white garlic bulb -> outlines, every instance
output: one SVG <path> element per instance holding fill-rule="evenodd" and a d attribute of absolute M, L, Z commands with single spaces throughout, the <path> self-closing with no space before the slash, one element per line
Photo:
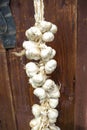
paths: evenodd
<path fill-rule="evenodd" d="M 58 98 L 54 99 L 49 98 L 51 99 L 49 99 L 49 104 L 51 108 L 56 108 L 59 102 L 59 99 Z"/>
<path fill-rule="evenodd" d="M 52 26 L 50 30 L 54 35 L 57 31 L 57 26 L 54 24 L 52 24 Z"/>
<path fill-rule="evenodd" d="M 27 50 L 30 50 L 32 48 L 36 48 L 37 46 L 36 42 L 32 41 L 24 41 L 23 44 L 23 48 Z"/>
<path fill-rule="evenodd" d="M 53 80 L 49 79 L 47 79 L 43 85 L 43 89 L 44 87 L 45 91 L 48 91 L 53 88 L 54 82 Z"/>
<path fill-rule="evenodd" d="M 37 86 L 35 87 L 39 87 L 43 85 L 46 79 L 46 76 L 44 74 L 40 73 L 39 73 L 35 75 L 28 81 L 31 83 L 31 84 Z"/>
<path fill-rule="evenodd" d="M 46 32 L 50 30 L 52 26 L 52 23 L 50 22 L 45 21 L 41 21 L 39 25 L 39 27 L 42 33 Z"/>
<path fill-rule="evenodd" d="M 46 95 L 50 98 L 59 98 L 60 96 L 60 92 L 58 87 L 56 86 L 58 85 L 54 85 L 54 87 L 52 91 L 48 91 L 50 92 Z"/>
<path fill-rule="evenodd" d="M 40 55 L 40 50 L 37 48 L 31 48 L 28 50 L 26 50 L 26 53 L 25 51 L 27 59 L 31 60 L 29 59 L 33 60 L 31 59 L 35 60 L 39 60 L 41 58 Z"/>
<path fill-rule="evenodd" d="M 54 119 L 58 117 L 58 111 L 55 109 L 50 108 L 48 111 L 48 118 L 50 119 Z"/>
<path fill-rule="evenodd" d="M 42 35 L 42 34 L 39 28 L 34 26 L 30 28 L 25 32 L 25 34 L 29 40 L 37 42 L 41 39 Z"/>
<path fill-rule="evenodd" d="M 57 119 L 58 118 L 52 118 L 54 119 L 49 118 L 49 123 L 51 124 L 56 123 Z"/>
<path fill-rule="evenodd" d="M 41 106 L 37 104 L 34 104 L 32 107 L 32 112 L 35 117 L 36 118 L 40 116 L 41 112 Z"/>
<path fill-rule="evenodd" d="M 49 61 L 45 64 L 45 68 L 46 74 L 50 74 L 56 69 L 57 65 L 57 64 L 56 60 L 53 59 Z"/>
<path fill-rule="evenodd" d="M 32 128 L 36 126 L 38 124 L 40 124 L 41 120 L 40 116 L 39 118 L 35 118 L 30 121 L 30 127 L 32 127 Z"/>
<path fill-rule="evenodd" d="M 42 40 L 45 42 L 52 42 L 54 39 L 54 34 L 50 32 L 45 32 L 42 36 Z"/>
<path fill-rule="evenodd" d="M 39 72 L 39 68 L 38 67 L 35 63 L 31 62 L 27 63 L 25 67 L 27 76 L 30 77 L 31 77 L 38 73 Z"/>
<path fill-rule="evenodd" d="M 60 128 L 58 126 L 54 125 L 50 125 L 50 129 L 53 130 L 60 130 Z"/>
<path fill-rule="evenodd" d="M 39 99 L 43 99 L 46 98 L 46 93 L 44 89 L 42 88 L 36 88 L 34 91 L 34 96 L 35 94 L 38 98 L 39 96 Z"/>

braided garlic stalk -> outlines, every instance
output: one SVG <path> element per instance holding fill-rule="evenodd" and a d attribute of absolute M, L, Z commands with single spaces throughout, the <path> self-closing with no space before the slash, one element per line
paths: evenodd
<path fill-rule="evenodd" d="M 26 56 L 27 59 L 31 60 L 31 62 L 28 62 L 25 66 L 26 73 L 29 78 L 29 82 L 32 86 L 34 88 L 34 92 L 32 93 L 38 97 L 40 101 L 40 105 L 36 104 L 35 103 L 32 107 L 32 112 L 35 118 L 30 121 L 30 126 L 32 129 L 33 130 L 59 130 L 61 129 L 57 126 L 55 124 L 56 121 L 58 116 L 58 111 L 54 108 L 56 108 L 59 102 L 60 93 L 59 91 L 60 87 L 57 85 L 55 83 L 51 78 L 50 80 L 50 75 L 56 68 L 57 67 L 57 63 L 55 59 L 53 59 L 56 53 L 56 51 L 52 48 L 46 45 L 46 42 L 52 42 L 54 39 L 54 35 L 57 31 L 57 26 L 53 24 L 50 22 L 44 20 L 44 7 L 43 0 L 34 0 L 35 16 L 35 24 L 34 26 L 29 28 L 25 33 L 26 36 L 28 40 L 23 42 L 23 48 L 24 48 L 23 52 Z"/>

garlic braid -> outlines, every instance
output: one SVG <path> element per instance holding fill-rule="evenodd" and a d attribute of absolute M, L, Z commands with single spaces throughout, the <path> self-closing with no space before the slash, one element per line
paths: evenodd
<path fill-rule="evenodd" d="M 18 56 L 23 54 L 24 55 L 25 55 L 27 59 L 31 60 L 31 62 L 28 62 L 25 66 L 26 73 L 29 78 L 29 82 L 32 86 L 34 88 L 34 92 L 32 93 L 38 97 L 40 101 L 40 105 L 36 104 L 35 103 L 32 107 L 32 112 L 35 118 L 30 121 L 30 126 L 32 129 L 33 130 L 60 130 L 60 128 L 59 127 L 55 125 L 57 118 L 59 114 L 57 110 L 55 109 L 57 106 L 59 102 L 60 92 L 60 86 L 56 85 L 54 81 L 51 79 L 50 78 L 50 74 L 56 69 L 57 65 L 57 63 L 55 59 L 53 59 L 56 54 L 56 51 L 52 48 L 51 47 L 46 45 L 46 42 L 52 42 L 54 39 L 54 35 L 57 31 L 57 26 L 50 22 L 44 20 L 44 5 L 43 0 L 34 0 L 34 5 L 35 13 L 34 18 L 35 16 L 35 25 L 27 30 L 26 30 L 25 34 L 28 40 L 23 42 L 23 48 L 24 48 L 23 52 L 18 55 Z"/>

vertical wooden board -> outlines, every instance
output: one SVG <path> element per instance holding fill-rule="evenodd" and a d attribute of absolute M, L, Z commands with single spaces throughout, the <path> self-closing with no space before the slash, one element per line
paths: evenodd
<path fill-rule="evenodd" d="M 51 0 L 53 1 L 48 0 L 44 0 L 45 6 L 45 16 L 46 20 L 50 21 L 57 25 L 58 27 L 58 31 L 56 35 L 55 34 L 55 39 L 53 43 L 47 44 L 49 45 L 56 49 L 57 53 L 56 57 L 55 57 L 58 63 L 58 66 L 56 70 L 53 74 L 52 77 L 55 81 L 57 84 L 59 80 L 62 83 L 61 92 L 60 104 L 58 108 L 60 114 L 57 123 L 57 125 L 61 127 L 61 130 L 73 130 L 74 128 L 74 97 L 75 77 L 75 67 L 76 47 L 76 14 L 77 16 L 76 7 L 76 0 Z M 31 87 L 28 83 L 28 80 L 26 76 L 25 71 L 23 68 L 25 66 L 21 65 L 26 63 L 26 61 L 24 57 L 20 62 L 20 59 L 12 55 L 12 52 L 21 49 L 22 43 L 26 38 L 25 35 L 25 30 L 34 24 L 34 15 L 33 0 L 26 0 L 25 2 L 22 0 L 11 0 L 11 6 L 13 15 L 15 20 L 17 33 L 17 44 L 16 49 L 7 52 L 8 56 L 8 64 L 10 77 L 12 86 L 12 90 L 13 94 L 15 108 L 18 126 L 18 130 L 25 130 L 29 128 L 28 123 L 32 117 L 31 110 L 31 108 L 32 104 L 37 102 L 37 100 L 33 94 L 32 91 L 33 91 Z"/>
<path fill-rule="evenodd" d="M 12 101 L 12 97 L 11 90 L 10 82 L 8 72 L 7 64 L 6 53 L 4 49 L 4 48 L 1 47 L 1 43 L 0 46 L 0 130 L 17 130 L 16 127 L 15 116 L 14 109 Z"/>
<path fill-rule="evenodd" d="M 56 35 L 55 34 L 55 39 L 53 43 L 49 45 L 51 45 L 54 49 L 55 48 L 57 52 L 56 59 L 58 62 L 58 66 L 55 72 L 53 77 L 56 82 L 60 81 L 62 85 L 61 90 L 61 95 L 59 109 L 58 107 L 59 113 L 59 117 L 57 122 L 57 126 L 58 124 L 62 130 L 74 130 L 74 110 L 75 86 L 75 76 L 76 58 L 76 36 L 77 22 L 76 24 L 77 18 L 77 1 L 75 0 L 54 0 L 50 2 L 50 0 L 45 1 L 45 15 L 47 20 L 51 21 L 57 25 L 58 27 L 58 31 Z"/>
<path fill-rule="evenodd" d="M 86 61 L 87 57 L 87 2 L 86 0 L 82 1 L 83 0 L 78 0 L 78 33 L 77 37 L 78 36 L 77 53 L 77 64 L 76 71 L 77 69 L 76 73 L 77 71 L 76 78 L 76 93 L 75 98 L 76 96 L 75 105 L 75 130 L 87 130 L 87 59 Z"/>

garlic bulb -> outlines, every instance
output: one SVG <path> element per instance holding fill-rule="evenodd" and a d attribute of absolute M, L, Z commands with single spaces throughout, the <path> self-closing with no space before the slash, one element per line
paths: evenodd
<path fill-rule="evenodd" d="M 30 121 L 30 125 L 32 128 L 36 126 L 38 124 L 40 124 L 41 120 L 40 116 L 39 118 L 35 118 Z"/>
<path fill-rule="evenodd" d="M 34 96 L 35 94 L 38 98 L 39 96 L 39 99 L 43 99 L 46 98 L 46 93 L 44 89 L 42 88 L 36 88 L 34 91 Z"/>
<path fill-rule="evenodd" d="M 41 106 L 37 104 L 34 104 L 32 107 L 32 112 L 35 117 L 36 118 L 40 116 L 41 112 Z"/>
<path fill-rule="evenodd" d="M 36 48 L 37 46 L 36 42 L 32 41 L 24 41 L 23 44 L 23 48 L 27 50 L 30 50 L 32 48 Z"/>
<path fill-rule="evenodd" d="M 42 33 L 46 32 L 50 30 L 52 26 L 52 23 L 45 21 L 41 21 L 39 27 Z"/>
<path fill-rule="evenodd" d="M 43 61 L 48 61 L 54 57 L 56 53 L 55 50 L 50 47 L 45 46 L 42 50 L 41 48 L 41 57 Z"/>
<path fill-rule="evenodd" d="M 37 42 L 41 39 L 42 35 L 42 34 L 39 28 L 34 26 L 34 27 L 29 28 L 26 32 L 25 34 L 29 40 Z"/>
<path fill-rule="evenodd" d="M 45 42 L 52 42 L 54 39 L 54 34 L 49 31 L 50 32 L 45 32 L 42 36 L 42 40 Z"/>
<path fill-rule="evenodd" d="M 38 73 L 39 72 L 39 68 L 38 67 L 35 63 L 31 62 L 27 63 L 25 67 L 27 76 L 30 77 L 31 77 Z"/>
<path fill-rule="evenodd" d="M 54 35 L 57 31 L 57 26 L 54 24 L 52 24 L 52 26 L 50 30 Z"/>
<path fill-rule="evenodd" d="M 53 130 L 60 130 L 60 128 L 58 126 L 54 125 L 50 125 L 50 129 Z"/>
<path fill-rule="evenodd" d="M 55 109 L 51 109 L 51 107 L 48 111 L 48 116 L 50 119 L 54 119 L 58 117 L 58 111 Z"/>
<path fill-rule="evenodd" d="M 26 53 L 25 51 L 27 59 L 32 60 L 32 59 L 35 60 L 39 60 L 40 58 L 40 50 L 37 48 L 31 48 L 28 50 L 26 50 Z"/>
<path fill-rule="evenodd" d="M 57 86 L 56 87 L 55 85 L 54 90 L 50 91 L 47 95 L 48 95 L 48 98 L 59 98 L 60 96 L 60 92 Z"/>
<path fill-rule="evenodd" d="M 55 98 L 57 99 L 51 99 L 50 97 L 49 102 L 49 104 L 51 108 L 56 108 L 59 102 L 59 99 Z"/>
<path fill-rule="evenodd" d="M 47 91 L 48 91 L 53 88 L 54 83 L 55 82 L 50 79 L 47 79 L 43 85 L 44 90 Z"/>
<path fill-rule="evenodd" d="M 53 59 L 49 61 L 45 64 L 45 68 L 46 74 L 50 74 L 56 69 L 57 65 L 57 64 L 56 60 Z"/>
<path fill-rule="evenodd" d="M 39 87 L 43 85 L 46 79 L 46 76 L 41 73 L 35 75 L 28 81 L 33 85 L 31 86 L 36 85 L 34 86 Z"/>

